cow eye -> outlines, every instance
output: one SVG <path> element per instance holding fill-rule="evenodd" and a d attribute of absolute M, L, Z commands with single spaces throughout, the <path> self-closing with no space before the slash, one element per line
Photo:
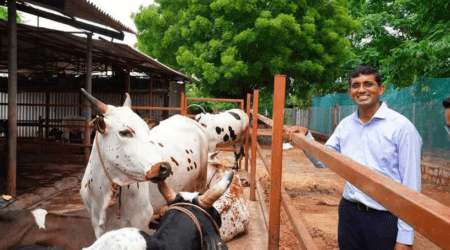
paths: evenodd
<path fill-rule="evenodd" d="M 133 133 L 129 130 L 122 130 L 124 131 L 120 131 L 119 134 L 123 137 L 131 138 L 133 137 Z"/>

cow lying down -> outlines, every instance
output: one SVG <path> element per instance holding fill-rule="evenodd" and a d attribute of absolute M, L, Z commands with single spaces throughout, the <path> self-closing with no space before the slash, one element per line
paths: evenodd
<path fill-rule="evenodd" d="M 229 187 L 226 191 L 213 205 L 217 210 L 221 216 L 222 224 L 220 231 L 221 238 L 226 242 L 230 241 L 236 236 L 245 231 L 249 223 L 250 212 L 247 201 L 244 194 L 239 172 L 234 170 L 234 177 Z M 217 184 L 229 170 L 219 162 L 216 156 L 218 152 L 209 154 L 208 163 L 208 175 L 207 179 L 210 187 Z"/>
<path fill-rule="evenodd" d="M 249 117 L 243 110 L 237 109 L 233 109 L 217 114 L 202 113 L 195 116 L 195 120 L 201 124 L 205 129 L 209 142 L 209 152 L 215 152 L 217 145 L 232 146 L 235 156 L 235 161 L 233 169 L 237 171 L 239 161 L 245 155 L 243 146 L 245 139 L 246 131 L 249 125 Z"/>
<path fill-rule="evenodd" d="M 129 227 L 107 232 L 100 237 L 92 246 L 83 249 L 87 250 L 116 249 L 124 250 L 131 249 L 135 250 L 156 249 L 174 250 L 193 249 L 207 249 L 211 250 L 228 249 L 220 237 L 217 231 L 221 224 L 221 220 L 217 211 L 212 205 L 227 189 L 233 178 L 233 172 L 229 171 L 217 184 L 202 195 L 198 192 L 183 192 L 175 193 L 164 181 L 158 182 L 158 189 L 169 204 L 169 208 L 161 218 L 158 230 L 151 236 L 136 228 Z M 194 222 L 196 219 L 198 223 Z"/>
<path fill-rule="evenodd" d="M 37 209 L 33 210 L 0 210 L 0 249 L 10 249 L 14 247 L 29 246 L 15 249 L 46 249 L 35 246 L 31 247 L 28 245 L 38 245 L 48 247 L 60 247 L 66 250 L 78 250 L 84 247 L 91 245 L 96 239 L 94 231 L 92 227 L 90 218 L 73 215 L 64 215 L 49 213 L 43 209 Z"/>

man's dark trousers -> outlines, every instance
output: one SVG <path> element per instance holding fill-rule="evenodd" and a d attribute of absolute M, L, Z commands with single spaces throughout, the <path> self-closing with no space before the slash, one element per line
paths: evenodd
<path fill-rule="evenodd" d="M 361 203 L 352 202 L 342 198 L 340 202 L 338 212 L 339 216 L 338 225 L 338 242 L 340 250 L 358 250 L 362 249 L 379 250 L 393 250 L 396 243 L 398 229 L 397 224 L 398 218 L 387 211 L 381 211 L 370 208 Z"/>

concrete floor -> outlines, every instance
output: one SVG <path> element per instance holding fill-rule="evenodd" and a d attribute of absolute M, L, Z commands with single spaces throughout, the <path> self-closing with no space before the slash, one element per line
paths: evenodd
<path fill-rule="evenodd" d="M 52 164 L 40 164 L 33 166 L 32 161 L 23 167 L 18 167 L 17 196 L 15 201 L 9 205 L 6 209 L 18 208 L 19 209 L 27 209 L 42 208 L 54 213 L 60 213 L 75 214 L 89 216 L 85 209 L 79 193 L 80 184 L 85 169 L 82 165 Z M 232 250 L 254 249 L 259 250 L 268 248 L 268 236 L 261 209 L 258 195 L 257 200 L 253 201 L 248 200 L 250 211 L 250 223 L 248 229 L 244 233 L 227 243 L 228 248 Z M 219 158 L 225 157 L 226 162 L 234 160 L 232 153 L 222 152 L 219 156 Z M 250 176 L 243 170 L 240 177 L 250 181 Z M 244 192 L 249 200 L 250 187 L 244 187 Z"/>

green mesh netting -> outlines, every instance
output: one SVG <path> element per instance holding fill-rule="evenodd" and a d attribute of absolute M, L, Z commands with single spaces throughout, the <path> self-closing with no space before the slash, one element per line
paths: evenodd
<path fill-rule="evenodd" d="M 445 130 L 444 109 L 442 105 L 442 101 L 450 96 L 450 79 L 435 79 L 423 78 L 416 84 L 412 86 L 398 90 L 390 87 L 380 99 L 387 102 L 390 108 L 400 113 L 412 121 L 422 138 L 423 142 L 423 156 L 437 157 L 445 159 L 450 159 L 450 140 Z M 312 105 L 312 114 L 309 127 L 321 133 L 330 134 L 334 131 L 333 124 L 333 112 L 335 104 L 339 106 L 338 121 L 353 113 L 357 108 L 351 99 L 348 94 L 332 94 L 321 97 L 313 98 Z"/>

